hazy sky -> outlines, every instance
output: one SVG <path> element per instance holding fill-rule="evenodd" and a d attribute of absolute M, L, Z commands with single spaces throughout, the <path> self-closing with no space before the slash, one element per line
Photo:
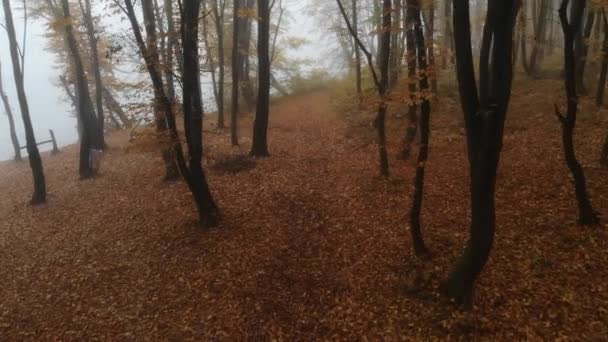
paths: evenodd
<path fill-rule="evenodd" d="M 67 103 L 67 99 L 64 92 L 57 84 L 60 69 L 57 68 L 55 54 L 46 50 L 47 43 L 43 35 L 48 28 L 44 20 L 30 21 L 28 27 L 25 80 L 26 91 L 28 98 L 32 120 L 36 136 L 39 141 L 48 139 L 49 135 L 48 130 L 53 129 L 60 146 L 77 142 L 76 121 L 72 114 L 71 105 Z M 303 58 L 308 58 L 316 62 L 314 67 L 329 66 L 329 59 L 331 51 L 331 38 L 324 35 L 313 18 L 307 17 L 304 9 L 309 5 L 311 0 L 287 0 L 287 7 L 291 18 L 287 22 L 287 36 L 306 37 L 312 42 L 289 54 Z M 25 139 L 23 131 L 21 115 L 15 90 L 8 41 L 5 30 L 0 29 L 0 60 L 2 64 L 2 71 L 3 83 L 13 110 L 18 134 L 21 144 L 25 146 Z M 0 106 L 0 160 L 13 158 L 13 151 L 9 134 L 8 121 L 2 106 Z M 23 24 L 22 12 L 15 8 L 13 13 L 18 37 L 21 37 Z M 44 151 L 50 149 L 49 145 L 44 145 L 39 148 Z M 4 23 L 4 13 L 0 11 L 0 22 Z M 205 97 L 209 99 L 211 95 L 210 91 Z M 110 18 L 105 20 L 120 20 L 117 18 Z"/>

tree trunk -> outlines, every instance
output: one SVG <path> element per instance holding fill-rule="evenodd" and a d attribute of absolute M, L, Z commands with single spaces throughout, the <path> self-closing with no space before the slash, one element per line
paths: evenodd
<path fill-rule="evenodd" d="M 595 13 L 593 9 L 589 9 L 583 33 L 579 43 L 580 46 L 577 54 L 576 67 L 576 85 L 578 93 L 582 95 L 586 95 L 587 91 L 584 80 L 584 75 L 586 64 L 586 60 L 588 55 L 589 45 L 589 41 L 593 26 L 595 17 Z"/>
<path fill-rule="evenodd" d="M 594 225 L 599 223 L 599 218 L 593 208 L 587 191 L 584 171 L 577 159 L 573 141 L 573 136 L 577 118 L 578 97 L 576 91 L 576 78 L 575 39 L 577 32 L 580 28 L 580 21 L 582 20 L 585 4 L 585 0 L 573 0 L 572 7 L 572 14 L 569 21 L 567 11 L 567 7 L 570 0 L 562 0 L 562 4 L 559 11 L 564 37 L 564 56 L 566 77 L 565 82 L 567 101 L 567 109 L 565 115 L 562 115 L 556 107 L 556 114 L 561 122 L 562 130 L 562 138 L 566 163 L 574 179 L 575 191 L 578 207 L 578 223 L 581 225 Z"/>
<path fill-rule="evenodd" d="M 8 37 L 14 77 L 26 135 L 26 143 L 30 165 L 33 176 L 34 190 L 31 201 L 31 205 L 41 204 L 46 202 L 46 188 L 43 167 L 38 149 L 30 116 L 29 107 L 25 91 L 23 75 L 23 70 L 20 66 L 18 48 L 11 9 L 9 0 L 3 0 L 3 4 L 6 27 Z"/>
<path fill-rule="evenodd" d="M 240 64 L 241 69 L 240 73 L 241 83 L 240 81 L 241 89 L 241 94 L 242 96 L 248 111 L 250 112 L 254 110 L 256 102 L 255 95 L 255 91 L 250 73 L 250 53 L 252 29 L 252 22 L 251 17 L 247 16 L 243 18 L 240 18 L 241 22 L 241 31 L 239 34 L 239 51 L 241 55 Z M 255 0 L 244 0 L 245 12 L 248 13 L 252 11 L 255 5 Z"/>
<path fill-rule="evenodd" d="M 428 157 L 428 151 L 430 127 L 430 114 L 431 108 L 429 99 L 425 96 L 422 100 L 421 107 L 420 127 L 421 139 L 418 156 L 414 186 L 414 191 L 412 201 L 412 206 L 410 212 L 410 228 L 415 255 L 421 257 L 430 254 L 425 244 L 422 236 L 420 219 L 422 206 L 424 186 L 425 167 Z M 408 0 L 408 9 L 411 8 L 415 22 L 415 32 L 416 40 L 417 60 L 420 73 L 419 88 L 422 93 L 428 92 L 429 88 L 429 84 L 427 74 L 427 61 L 425 39 L 422 26 L 420 4 L 419 0 Z M 429 25 L 428 29 L 432 29 Z"/>
<path fill-rule="evenodd" d="M 601 154 L 600 162 L 602 166 L 608 167 L 608 134 L 607 134 L 604 142 Z"/>
<path fill-rule="evenodd" d="M 0 99 L 2 100 L 6 115 L 7 115 L 9 123 L 10 135 L 11 140 L 14 150 L 14 161 L 21 161 L 21 150 L 20 145 L 16 131 L 14 122 L 14 118 L 13 113 L 8 100 L 8 97 L 5 92 L 3 87 L 1 69 L 0 65 Z"/>
<path fill-rule="evenodd" d="M 218 211 L 209 188 L 202 165 L 202 132 L 203 112 L 200 85 L 199 56 L 198 49 L 198 26 L 201 0 L 183 0 L 182 39 L 184 59 L 183 94 L 184 122 L 189 155 L 189 161 L 190 175 L 188 183 L 197 206 L 201 226 L 206 227 L 216 226 L 218 222 Z"/>
<path fill-rule="evenodd" d="M 176 103 L 175 91 L 173 71 L 174 71 L 174 55 L 175 47 L 177 44 L 177 33 L 176 33 L 173 15 L 173 4 L 172 0 L 164 0 L 164 9 L 167 22 L 167 45 L 165 49 L 165 63 L 164 76 L 166 84 L 166 94 L 170 101 L 173 107 Z"/>
<path fill-rule="evenodd" d="M 355 65 L 356 85 L 356 89 L 359 105 L 361 105 L 362 97 L 362 91 L 361 68 L 361 53 L 360 49 L 356 43 L 354 44 L 355 56 Z M 354 31 L 358 33 L 358 9 L 357 0 L 352 0 L 352 7 L 353 27 Z"/>
<path fill-rule="evenodd" d="M 101 137 L 101 132 L 94 111 L 89 91 L 88 83 L 77 42 L 73 30 L 71 23 L 72 19 L 69 10 L 69 5 L 68 0 L 62 0 L 63 15 L 63 19 L 65 23 L 64 29 L 65 37 L 74 68 L 77 86 L 77 97 L 78 103 L 77 110 L 83 127 L 80 148 L 79 175 L 81 179 L 86 179 L 94 177 L 97 171 L 93 166 L 91 160 L 91 150 L 96 149 L 101 150 L 103 147 L 103 141 Z"/>
<path fill-rule="evenodd" d="M 183 167 L 179 167 L 179 159 L 176 165 L 176 158 L 183 158 L 180 154 L 175 151 L 175 148 L 181 149 L 181 146 L 175 141 L 177 132 L 171 132 L 167 134 L 168 125 L 171 125 L 170 120 L 174 120 L 171 102 L 165 93 L 162 77 L 162 73 L 159 67 L 159 60 L 154 12 L 151 0 L 141 0 L 147 43 L 143 40 L 135 12 L 131 0 L 124 0 L 126 9 L 137 44 L 143 57 L 152 82 L 154 93 L 154 110 L 156 129 L 163 149 L 162 153 L 165 164 L 165 180 L 176 180 L 179 176 L 178 168 L 183 169 Z M 170 145 L 174 146 L 173 150 Z M 169 137 L 170 133 L 173 137 Z"/>
<path fill-rule="evenodd" d="M 209 67 L 212 80 L 212 89 L 217 108 L 220 106 L 219 100 L 218 87 L 218 83 L 216 79 L 216 65 L 214 55 L 212 49 L 211 49 L 208 24 L 209 16 L 205 16 L 202 20 L 202 24 L 203 42 L 205 47 L 206 55 L 207 62 Z M 207 6 L 207 2 L 203 0 L 202 2 L 203 14 L 208 12 Z"/>
<path fill-rule="evenodd" d="M 436 95 L 438 91 L 438 86 L 437 82 L 435 62 L 434 43 L 435 19 L 435 12 L 434 1 L 431 1 L 428 6 L 429 16 L 426 37 L 428 44 L 428 67 L 424 71 L 426 74 L 427 79 L 430 79 L 432 93 Z"/>
<path fill-rule="evenodd" d="M 464 116 L 467 135 L 467 146 L 470 169 L 471 222 L 469 240 L 465 250 L 441 288 L 443 293 L 457 305 L 471 308 L 474 284 L 487 261 L 493 244 L 495 227 L 495 214 L 494 199 L 496 176 L 502 145 L 505 119 L 511 92 L 512 76 L 512 67 L 513 31 L 519 5 L 518 0 L 489 0 L 484 33 L 482 41 L 491 43 L 482 44 L 480 55 L 480 64 L 479 89 L 488 84 L 488 90 L 478 94 L 474 68 L 471 41 L 469 7 L 466 1 L 454 2 L 454 11 L 453 16 L 459 89 Z"/>
<path fill-rule="evenodd" d="M 215 20 L 216 30 L 218 42 L 218 62 L 219 66 L 218 85 L 218 99 L 217 103 L 218 107 L 218 113 L 217 128 L 222 130 L 225 126 L 224 119 L 224 95 L 225 63 L 224 40 L 224 12 L 225 0 L 222 0 L 221 7 L 218 3 L 218 0 L 212 0 L 212 9 Z"/>
<path fill-rule="evenodd" d="M 390 59 L 389 72 L 390 70 L 389 79 L 389 88 L 392 90 L 398 85 L 399 81 L 399 74 L 401 63 L 401 54 L 399 50 L 400 46 L 399 42 L 400 36 L 399 34 L 401 30 L 401 0 L 394 0 L 394 8 L 392 21 L 391 34 L 391 46 Z"/>
<path fill-rule="evenodd" d="M 417 90 L 416 81 L 417 77 L 416 48 L 416 35 L 415 31 L 416 21 L 416 14 L 419 10 L 416 8 L 415 1 L 409 0 L 407 2 L 406 25 L 406 55 L 408 71 L 408 84 L 409 100 L 407 116 L 408 120 L 408 125 L 404 139 L 402 149 L 400 153 L 400 158 L 406 161 L 410 157 L 412 145 L 418 130 L 418 120 L 416 100 L 416 94 Z"/>
<path fill-rule="evenodd" d="M 239 16 L 240 5 L 242 0 L 233 0 L 233 26 L 232 49 L 232 87 L 231 110 L 231 140 L 232 146 L 239 146 L 238 137 L 238 119 L 239 103 L 240 63 L 241 55 L 239 52 L 239 33 L 241 30 L 241 20 Z"/>
<path fill-rule="evenodd" d="M 598 82 L 596 97 L 596 106 L 601 107 L 603 103 L 603 99 L 604 95 L 606 80 L 608 69 L 608 21 L 603 13 L 602 18 L 604 29 L 604 40 L 602 48 L 601 57 L 601 69 L 599 77 Z"/>
<path fill-rule="evenodd" d="M 390 29 L 392 26 L 392 0 L 383 0 L 382 13 L 382 26 L 379 51 L 380 57 L 378 63 L 380 71 L 379 91 L 380 99 L 376 121 L 378 136 L 380 171 L 381 176 L 385 177 L 389 177 L 389 167 L 386 143 L 385 121 L 386 113 L 388 105 L 386 97 L 389 90 L 389 62 L 391 47 L 391 34 Z"/>
<path fill-rule="evenodd" d="M 258 95 L 256 113 L 254 124 L 252 146 L 250 154 L 255 157 L 265 157 L 269 156 L 267 144 L 267 137 L 269 110 L 270 72 L 270 57 L 269 53 L 270 25 L 270 10 L 268 0 L 257 0 L 258 12 L 258 45 L 257 49 L 258 59 Z"/>
<path fill-rule="evenodd" d="M 92 67 L 94 75 L 95 89 L 95 99 L 97 119 L 98 123 L 97 126 L 99 130 L 98 134 L 99 136 L 101 149 L 105 149 L 104 126 L 103 100 L 102 91 L 103 86 L 98 52 L 98 41 L 95 35 L 95 30 L 93 22 L 90 0 L 85 0 L 85 6 L 83 9 L 81 3 L 81 9 L 83 16 L 89 42 Z"/>
<path fill-rule="evenodd" d="M 130 120 L 124 111 L 123 111 L 122 107 L 114 97 L 110 91 L 106 87 L 102 87 L 102 94 L 107 107 L 109 109 L 118 115 L 123 126 L 128 129 L 132 128 L 133 124 L 131 118 Z"/>

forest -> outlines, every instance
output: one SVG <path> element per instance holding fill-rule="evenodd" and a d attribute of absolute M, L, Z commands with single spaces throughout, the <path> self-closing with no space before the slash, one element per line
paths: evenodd
<path fill-rule="evenodd" d="M 0 340 L 177 340 L 549 340 L 602 341 L 608 339 L 608 113 L 605 96 L 608 71 L 608 0 L 0 0 L 0 322 Z"/>

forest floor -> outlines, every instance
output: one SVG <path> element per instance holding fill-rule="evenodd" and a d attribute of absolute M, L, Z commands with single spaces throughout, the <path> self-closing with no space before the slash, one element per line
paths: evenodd
<path fill-rule="evenodd" d="M 208 230 L 199 229 L 191 196 L 183 182 L 163 183 L 163 168 L 158 153 L 129 145 L 126 131 L 112 134 L 98 179 L 78 181 L 76 146 L 67 147 L 57 156 L 43 155 L 49 193 L 47 206 L 27 206 L 32 182 L 27 163 L 0 162 L 0 340 L 146 340 L 265 339 L 294 340 L 347 339 L 449 338 L 517 340 L 532 339 L 602 340 L 608 336 L 608 239 L 605 226 L 589 228 L 577 227 L 573 189 L 562 155 L 559 125 L 553 113 L 553 104 L 563 92 L 556 80 L 516 83 L 507 127 L 497 189 L 497 232 L 492 256 L 477 284 L 474 311 L 462 313 L 437 295 L 437 288 L 464 246 L 468 233 L 468 172 L 457 100 L 443 98 L 434 110 L 423 214 L 423 231 L 434 258 L 419 262 L 412 254 L 407 222 L 415 162 L 396 160 L 405 121 L 392 115 L 388 123 L 392 176 L 387 180 L 378 177 L 377 154 L 370 114 L 356 117 L 335 112 L 328 94 L 316 93 L 282 99 L 272 106 L 270 135 L 271 158 L 255 161 L 255 168 L 238 171 L 220 163 L 226 156 L 247 154 L 251 119 L 243 120 L 241 148 L 231 148 L 228 133 L 206 133 L 206 164 L 212 189 L 222 212 L 221 226 Z M 598 166 L 599 149 L 607 129 L 606 114 L 583 110 L 576 138 L 579 157 L 586 170 L 594 206 L 608 217 L 608 171 Z"/>

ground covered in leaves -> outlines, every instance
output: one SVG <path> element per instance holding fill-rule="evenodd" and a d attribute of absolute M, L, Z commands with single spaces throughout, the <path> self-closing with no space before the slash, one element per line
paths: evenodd
<path fill-rule="evenodd" d="M 99 178 L 89 181 L 77 180 L 77 146 L 68 147 L 58 156 L 44 155 L 49 194 L 47 206 L 28 207 L 31 182 L 27 163 L 0 162 L 0 335 L 2 340 L 154 340 L 270 338 L 288 340 L 351 339 L 361 336 L 376 339 L 464 338 L 514 340 L 558 339 L 603 340 L 608 334 L 608 238 L 605 227 L 578 228 L 572 184 L 563 160 L 559 127 L 551 105 L 563 91 L 554 80 L 516 84 L 507 126 L 497 192 L 497 233 L 491 259 L 478 282 L 474 311 L 466 313 L 455 309 L 436 294 L 438 286 L 465 245 L 468 225 L 468 174 L 458 101 L 444 97 L 434 108 L 432 140 L 424 200 L 423 229 L 434 258 L 421 262 L 412 255 L 407 220 L 415 162 L 396 160 L 405 120 L 393 114 L 388 122 L 392 176 L 387 180 L 378 178 L 377 154 L 369 115 L 338 113 L 328 94 L 318 93 L 279 100 L 271 110 L 270 148 L 273 157 L 254 161 L 239 156 L 248 153 L 250 119 L 242 122 L 242 148 L 231 149 L 228 133 L 205 133 L 206 164 L 212 189 L 223 214 L 221 226 L 207 231 L 197 227 L 193 202 L 184 183 L 163 183 L 163 167 L 158 153 L 132 147 L 125 132 L 112 134 Z M 598 165 L 599 148 L 607 128 L 606 114 L 584 109 L 576 138 L 579 155 L 587 173 L 590 191 L 596 208 L 608 217 L 608 171 Z"/>

